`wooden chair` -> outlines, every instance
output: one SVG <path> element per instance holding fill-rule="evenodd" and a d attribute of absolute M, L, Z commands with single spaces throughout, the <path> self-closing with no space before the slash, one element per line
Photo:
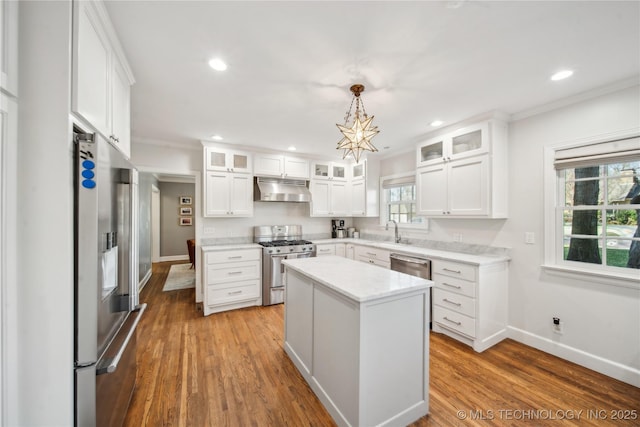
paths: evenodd
<path fill-rule="evenodd" d="M 188 251 L 189 259 L 191 263 L 191 267 L 189 268 L 195 268 L 196 263 L 195 250 L 195 239 L 188 239 L 187 242 Z"/>

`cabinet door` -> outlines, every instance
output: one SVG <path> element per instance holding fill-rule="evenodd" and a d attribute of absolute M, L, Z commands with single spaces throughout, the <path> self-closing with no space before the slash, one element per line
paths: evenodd
<path fill-rule="evenodd" d="M 285 325 L 285 343 L 295 352 L 303 366 L 302 367 L 306 374 L 310 374 L 312 365 L 313 333 L 313 286 L 311 282 L 290 269 L 286 269 L 286 285 L 285 289 L 286 295 L 286 299 L 285 310 L 287 319 L 296 319 L 293 321 L 287 321 Z"/>
<path fill-rule="evenodd" d="M 488 152 L 489 146 L 488 128 L 489 124 L 485 122 L 463 128 L 451 134 L 450 141 L 449 158 L 453 160 L 466 157 L 473 156 Z"/>
<path fill-rule="evenodd" d="M 446 146 L 448 139 L 444 136 L 431 139 L 419 145 L 417 152 L 417 167 L 433 164 L 445 161 L 447 153 Z"/>
<path fill-rule="evenodd" d="M 364 160 L 360 163 L 354 164 L 352 166 L 352 173 L 351 177 L 353 181 L 365 179 L 366 164 L 366 160 Z"/>
<path fill-rule="evenodd" d="M 74 20 L 74 36 L 73 86 L 72 109 L 76 112 L 105 136 L 111 135 L 110 112 L 110 86 L 111 50 L 109 41 L 100 21 L 96 10 L 91 2 L 80 1 L 73 4 L 77 14 Z"/>
<path fill-rule="evenodd" d="M 364 180 L 359 180 L 351 183 L 351 195 L 352 193 L 351 202 L 352 203 L 351 210 L 351 214 L 354 216 L 361 216 L 365 215 L 366 211 L 366 184 Z"/>
<path fill-rule="evenodd" d="M 337 243 L 335 246 L 335 255 L 343 257 L 346 257 L 346 244 L 342 243 Z"/>
<path fill-rule="evenodd" d="M 230 200 L 229 204 L 230 208 L 230 214 L 236 216 L 251 216 L 253 213 L 253 180 L 252 176 L 244 174 L 234 174 L 236 173 L 230 175 Z"/>
<path fill-rule="evenodd" d="M 330 206 L 329 202 L 330 196 L 330 183 L 327 181 L 320 181 L 312 180 L 310 184 L 310 191 L 312 195 L 311 210 L 311 216 L 325 216 L 330 215 Z"/>
<path fill-rule="evenodd" d="M 488 215 L 488 198 L 489 184 L 488 177 L 489 155 L 480 156 L 451 162 L 448 164 L 449 170 L 448 183 L 449 195 L 448 202 L 450 215 L 459 215 L 463 216 L 472 215 Z"/>
<path fill-rule="evenodd" d="M 262 176 L 281 177 L 284 172 L 284 157 L 281 155 L 264 154 L 260 154 L 255 157 L 254 175 L 258 176 Z"/>
<path fill-rule="evenodd" d="M 227 216 L 230 210 L 229 205 L 229 174 L 210 172 L 206 174 L 205 187 L 205 216 Z"/>
<path fill-rule="evenodd" d="M 250 154 L 241 152 L 236 152 L 235 151 L 227 153 L 227 164 L 230 168 L 230 171 L 236 173 L 252 173 L 252 158 Z"/>
<path fill-rule="evenodd" d="M 351 244 L 346 244 L 345 253 L 345 257 L 351 259 L 355 259 L 355 245 Z"/>
<path fill-rule="evenodd" d="M 347 172 L 346 174 L 347 169 L 345 165 L 343 164 L 332 163 L 331 166 L 331 179 L 337 181 L 346 181 L 347 179 Z"/>
<path fill-rule="evenodd" d="M 309 161 L 304 159 L 289 157 L 284 157 L 284 177 L 288 178 L 305 179 L 309 179 Z"/>
<path fill-rule="evenodd" d="M 113 79 L 112 92 L 112 132 L 109 139 L 128 157 L 130 157 L 130 87 L 128 78 L 121 64 L 117 60 L 113 59 L 114 63 L 112 78 Z"/>
<path fill-rule="evenodd" d="M 327 179 L 327 180 L 331 178 L 331 162 L 314 162 L 312 168 L 312 178 L 315 179 Z"/>
<path fill-rule="evenodd" d="M 447 184 L 447 168 L 446 164 L 442 163 L 441 164 L 432 166 L 418 168 L 416 180 L 417 192 L 417 215 L 438 216 L 447 215 L 447 195 L 448 191 Z"/>
<path fill-rule="evenodd" d="M 330 208 L 329 213 L 332 215 L 350 215 L 350 206 L 351 206 L 349 193 L 348 189 L 349 185 L 345 182 L 332 182 L 330 186 Z"/>
<path fill-rule="evenodd" d="M 15 96 L 18 96 L 17 74 L 18 68 L 18 14 L 19 2 L 8 0 L 0 0 L 0 87 L 5 91 Z"/>
<path fill-rule="evenodd" d="M 226 172 L 228 170 L 227 161 L 227 152 L 221 149 L 206 147 L 205 150 L 205 162 L 207 170 L 216 171 L 222 171 Z"/>

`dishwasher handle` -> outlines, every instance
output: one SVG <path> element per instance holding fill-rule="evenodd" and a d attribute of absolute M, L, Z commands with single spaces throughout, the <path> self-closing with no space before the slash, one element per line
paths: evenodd
<path fill-rule="evenodd" d="M 389 255 L 391 259 L 395 259 L 403 262 L 422 265 L 429 265 L 431 261 L 428 259 L 420 258 L 393 253 Z"/>

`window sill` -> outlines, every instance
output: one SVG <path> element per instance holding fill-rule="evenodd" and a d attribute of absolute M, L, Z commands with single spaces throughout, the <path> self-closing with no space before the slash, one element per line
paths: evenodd
<path fill-rule="evenodd" d="M 640 289 L 640 271 L 636 270 L 628 274 L 612 272 L 607 272 L 566 266 L 554 265 L 542 265 L 542 267 L 550 275 L 607 285 L 635 289 Z"/>

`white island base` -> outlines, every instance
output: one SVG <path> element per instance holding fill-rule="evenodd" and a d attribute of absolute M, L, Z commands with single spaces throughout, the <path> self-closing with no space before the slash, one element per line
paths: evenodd
<path fill-rule="evenodd" d="M 433 282 L 340 257 L 325 257 L 285 260 L 285 351 L 339 426 L 393 426 L 406 425 L 429 413 L 429 290 Z"/>

